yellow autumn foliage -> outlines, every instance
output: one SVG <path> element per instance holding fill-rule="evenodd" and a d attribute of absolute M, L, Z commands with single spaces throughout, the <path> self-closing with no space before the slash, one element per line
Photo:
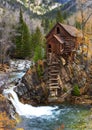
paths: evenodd
<path fill-rule="evenodd" d="M 5 97 L 1 94 L 0 95 L 0 101 L 2 101 L 0 102 L 5 101 Z"/>
<path fill-rule="evenodd" d="M 21 119 L 19 115 L 17 114 L 15 114 L 15 119 L 17 123 L 20 123 L 21 121 Z"/>
<path fill-rule="evenodd" d="M 6 130 L 10 130 L 15 127 L 16 123 L 14 120 L 10 119 L 9 118 L 6 113 L 7 112 L 3 112 L 3 114 L 1 111 L 0 116 L 0 130 L 2 129 L 3 130 L 3 129 Z"/>
<path fill-rule="evenodd" d="M 18 128 L 15 130 L 25 130 L 22 128 Z"/>

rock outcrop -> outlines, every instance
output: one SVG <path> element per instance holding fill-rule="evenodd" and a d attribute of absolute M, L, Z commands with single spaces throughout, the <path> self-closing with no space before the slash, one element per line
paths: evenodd
<path fill-rule="evenodd" d="M 19 97 L 22 102 L 25 103 L 33 104 L 34 105 L 46 103 L 48 98 L 48 94 L 45 83 L 40 81 L 36 70 L 35 67 L 33 68 L 28 70 L 27 72 L 22 79 L 23 80 L 18 80 L 20 81 L 16 84 L 17 86 L 15 89 L 15 90 Z"/>
<path fill-rule="evenodd" d="M 72 95 L 71 90 L 72 92 L 73 88 L 75 85 L 76 83 L 78 86 L 80 91 L 80 95 L 89 95 L 91 98 L 91 94 L 90 96 L 92 89 L 91 90 L 92 82 L 91 74 L 92 70 L 91 69 L 92 65 L 90 64 L 89 63 L 88 72 L 86 72 L 85 67 L 83 64 L 82 66 L 79 60 L 78 62 L 77 58 L 74 62 L 63 65 L 63 63 L 61 60 L 60 67 L 60 71 L 58 75 L 58 79 L 61 86 L 61 91 L 60 89 L 59 95 L 53 98 L 54 99 L 53 101 L 51 97 L 50 99 L 52 100 L 49 102 L 49 92 L 50 94 L 48 87 L 48 66 L 44 65 L 42 72 L 43 70 L 42 76 L 39 78 L 38 74 L 37 69 L 38 68 L 34 67 L 28 70 L 22 79 L 23 80 L 19 80 L 19 81 L 16 85 L 18 86 L 15 89 L 15 90 L 18 95 L 20 99 L 23 103 L 28 103 L 34 105 L 38 105 L 44 103 L 50 103 L 54 102 L 54 103 L 58 102 L 60 103 L 68 99 L 66 98 L 70 96 L 68 95 Z"/>
<path fill-rule="evenodd" d="M 13 117 L 15 114 L 15 110 L 13 106 L 10 101 L 9 102 L 7 98 L 5 98 L 1 93 L 0 96 L 0 113 L 6 112 L 6 113 L 9 118 L 13 118 Z"/>

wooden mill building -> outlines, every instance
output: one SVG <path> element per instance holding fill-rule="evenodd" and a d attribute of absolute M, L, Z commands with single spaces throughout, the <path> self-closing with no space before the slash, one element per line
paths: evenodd
<path fill-rule="evenodd" d="M 81 38 L 82 36 L 82 35 L 76 28 L 72 26 L 59 23 L 57 23 L 51 30 L 47 35 L 46 38 L 47 55 L 48 71 L 48 87 L 50 94 L 50 96 L 56 96 L 60 95 L 62 88 L 62 81 L 60 84 L 60 72 L 61 74 L 60 70 L 62 71 L 62 74 L 65 75 L 67 75 L 66 71 L 64 70 L 65 69 L 61 70 L 60 62 L 60 58 L 62 57 L 65 61 L 67 63 L 70 61 L 68 60 L 72 61 L 74 57 L 75 52 L 79 45 L 78 38 Z M 68 80 L 70 79 L 66 76 L 66 79 Z"/>

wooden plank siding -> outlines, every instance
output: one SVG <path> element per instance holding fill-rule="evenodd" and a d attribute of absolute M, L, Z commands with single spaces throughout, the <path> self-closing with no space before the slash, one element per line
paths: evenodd
<path fill-rule="evenodd" d="M 73 61 L 74 60 L 74 56 L 77 48 L 78 48 L 79 44 L 79 42 L 76 34 L 78 34 L 78 30 L 74 27 L 71 26 L 58 23 L 57 23 L 47 35 L 46 38 L 47 56 L 48 72 L 47 70 L 48 76 L 47 87 L 49 91 L 49 97 L 57 97 L 61 95 L 62 93 L 63 84 L 62 79 L 63 78 L 64 81 L 67 82 L 70 80 L 70 77 L 68 76 L 66 71 L 64 67 L 62 66 L 61 68 L 61 60 L 59 59 L 63 58 L 65 63 L 64 65 L 68 63 Z M 63 77 L 61 79 L 60 72 L 62 76 Z"/>
<path fill-rule="evenodd" d="M 76 28 L 68 25 L 65 25 L 57 23 L 53 28 L 48 34 L 46 37 L 47 43 L 47 53 L 49 53 L 48 45 L 51 45 L 51 52 L 56 54 L 60 55 L 64 53 L 68 53 L 74 51 L 74 49 L 77 49 L 79 45 L 78 45 L 79 43 L 77 42 L 79 42 L 77 38 L 77 33 L 79 32 L 74 32 L 74 37 L 73 34 L 72 30 L 74 31 L 78 30 Z M 66 30 L 66 29 L 67 26 L 69 30 L 70 28 L 71 30 L 72 31 Z M 64 43 L 61 43 L 60 40 L 62 41 L 63 39 Z M 69 34 L 69 32 L 72 32 L 72 34 Z M 75 35 L 76 33 L 76 37 Z"/>

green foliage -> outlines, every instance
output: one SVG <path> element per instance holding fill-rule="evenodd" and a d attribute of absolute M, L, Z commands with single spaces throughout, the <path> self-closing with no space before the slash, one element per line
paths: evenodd
<path fill-rule="evenodd" d="M 34 56 L 33 60 L 34 58 L 34 62 L 38 62 L 36 61 L 44 59 L 43 58 L 42 51 L 42 47 L 38 45 L 35 49 Z"/>
<path fill-rule="evenodd" d="M 42 60 L 44 58 L 45 52 L 45 41 L 44 37 L 41 32 L 39 28 L 37 27 L 35 32 L 31 35 L 31 52 L 33 56 L 33 59 L 35 63 L 39 60 Z"/>
<path fill-rule="evenodd" d="M 67 88 L 65 86 L 63 89 L 63 92 L 67 92 Z"/>
<path fill-rule="evenodd" d="M 67 19 L 68 15 L 66 12 L 63 12 L 63 19 Z"/>
<path fill-rule="evenodd" d="M 79 21 L 75 21 L 75 24 L 76 28 L 81 29 L 81 23 Z"/>
<path fill-rule="evenodd" d="M 80 96 L 80 92 L 79 88 L 77 84 L 74 85 L 73 94 L 75 96 Z"/>
<path fill-rule="evenodd" d="M 46 18 L 42 19 L 42 25 L 44 28 L 44 32 L 47 33 L 50 31 L 55 24 L 57 22 L 53 19 L 54 20 L 51 19 Z"/>
<path fill-rule="evenodd" d="M 24 3 L 26 3 L 26 0 L 20 0 Z"/>
<path fill-rule="evenodd" d="M 38 65 L 37 68 L 37 72 L 39 79 L 42 75 L 42 69 L 40 65 Z"/>
<path fill-rule="evenodd" d="M 52 11 L 53 12 L 53 14 L 52 13 L 50 14 L 50 12 L 46 14 L 48 14 L 43 17 L 43 19 L 42 19 L 42 25 L 44 27 L 44 31 L 47 34 L 53 27 L 58 22 L 64 23 L 64 20 L 67 19 L 68 15 L 66 12 L 64 12 L 62 13 L 61 10 L 59 10 L 58 11 L 56 10 L 55 12 L 54 11 Z M 53 15 L 54 15 L 54 16 Z M 53 17 L 52 16 L 53 16 Z"/>
<path fill-rule="evenodd" d="M 10 119 L 9 118 L 7 114 L 5 113 L 7 112 L 0 112 L 0 130 L 10 130 L 14 129 L 14 128 L 16 124 L 16 122 L 14 120 Z"/>
<path fill-rule="evenodd" d="M 24 21 L 23 18 L 22 11 L 20 8 L 20 12 L 19 23 L 16 30 L 16 34 L 17 34 L 15 39 L 16 45 L 16 57 L 21 58 L 23 58 L 30 57 L 31 43 L 30 45 L 31 39 L 31 38 L 29 30 L 27 25 Z"/>
<path fill-rule="evenodd" d="M 60 10 L 58 10 L 56 16 L 56 22 L 60 22 L 63 23 L 64 21 L 64 19 L 62 14 Z"/>

